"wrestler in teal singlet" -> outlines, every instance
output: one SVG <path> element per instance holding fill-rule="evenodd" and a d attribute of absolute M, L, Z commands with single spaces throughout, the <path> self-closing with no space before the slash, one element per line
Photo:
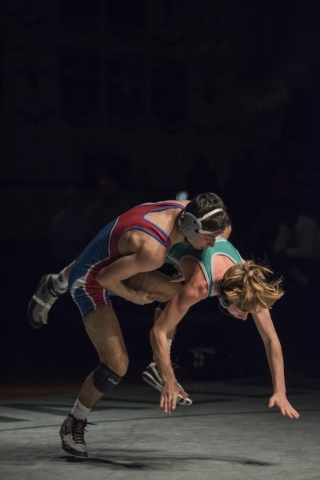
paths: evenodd
<path fill-rule="evenodd" d="M 215 245 L 204 250 L 195 250 L 192 246 L 185 242 L 179 243 L 173 246 L 169 251 L 166 258 L 166 263 L 169 263 L 175 266 L 175 267 L 181 275 L 180 261 L 185 257 L 190 257 L 197 261 L 205 276 L 208 286 L 208 290 L 207 297 L 212 296 L 214 291 L 214 283 L 215 279 L 212 258 L 217 255 L 222 255 L 226 256 L 234 263 L 244 263 L 237 249 L 227 240 L 222 237 L 217 237 Z"/>

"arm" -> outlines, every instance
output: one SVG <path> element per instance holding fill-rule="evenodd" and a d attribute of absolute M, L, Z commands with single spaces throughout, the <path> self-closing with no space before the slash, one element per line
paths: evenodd
<path fill-rule="evenodd" d="M 290 418 L 299 418 L 299 414 L 290 404 L 286 397 L 286 393 L 283 356 L 280 342 L 276 332 L 268 309 L 262 309 L 257 313 L 252 313 L 253 317 L 258 330 L 262 338 L 264 344 L 273 382 L 273 394 L 269 402 L 269 407 L 271 408 L 276 405 L 284 416 L 288 416 Z"/>
<path fill-rule="evenodd" d="M 166 413 L 170 413 L 176 408 L 176 401 L 179 394 L 186 395 L 184 391 L 177 382 L 171 364 L 167 342 L 167 333 L 174 329 L 188 311 L 190 307 L 206 297 L 207 291 L 207 284 L 203 274 L 196 262 L 189 257 L 185 262 L 184 274 L 188 279 L 185 284 L 171 299 L 155 323 L 150 333 L 150 339 L 157 365 L 164 383 L 164 387 L 161 395 L 160 406 Z"/>
<path fill-rule="evenodd" d="M 96 277 L 97 282 L 105 289 L 125 299 L 134 303 L 139 304 L 151 303 L 153 299 L 149 298 L 149 294 L 145 292 L 137 291 L 125 285 L 124 280 L 140 272 L 146 272 L 154 270 L 162 265 L 159 255 L 155 255 L 145 248 L 140 248 L 137 252 L 123 256 L 99 271 Z"/>

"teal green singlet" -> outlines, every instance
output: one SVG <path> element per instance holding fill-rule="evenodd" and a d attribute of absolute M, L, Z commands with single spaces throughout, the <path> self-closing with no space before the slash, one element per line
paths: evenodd
<path fill-rule="evenodd" d="M 244 263 L 237 249 L 227 240 L 222 237 L 217 237 L 215 245 L 203 250 L 197 250 L 193 248 L 188 244 L 184 242 L 179 243 L 173 246 L 169 251 L 166 258 L 166 263 L 172 264 L 181 274 L 180 261 L 185 257 L 190 257 L 197 261 L 205 276 L 208 286 L 208 290 L 207 297 L 212 296 L 214 291 L 214 272 L 212 258 L 217 255 L 223 255 L 229 258 L 235 264 Z"/>

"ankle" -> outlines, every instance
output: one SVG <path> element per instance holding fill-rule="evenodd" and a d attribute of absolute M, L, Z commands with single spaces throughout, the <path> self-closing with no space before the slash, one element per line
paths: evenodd
<path fill-rule="evenodd" d="M 65 286 L 61 286 L 64 285 L 60 282 L 59 281 L 59 275 L 57 274 L 52 274 L 50 279 L 48 283 L 48 287 L 52 289 L 54 293 L 59 294 L 59 295 L 65 293 L 67 289 L 67 285 Z"/>

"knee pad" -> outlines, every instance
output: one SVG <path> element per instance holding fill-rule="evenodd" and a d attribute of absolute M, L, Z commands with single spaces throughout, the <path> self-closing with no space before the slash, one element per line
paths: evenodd
<path fill-rule="evenodd" d="M 108 370 L 107 366 L 102 363 L 100 363 L 98 367 L 94 370 L 93 375 L 93 382 L 95 387 L 102 393 L 107 393 L 120 382 L 122 378 L 113 372 Z"/>

